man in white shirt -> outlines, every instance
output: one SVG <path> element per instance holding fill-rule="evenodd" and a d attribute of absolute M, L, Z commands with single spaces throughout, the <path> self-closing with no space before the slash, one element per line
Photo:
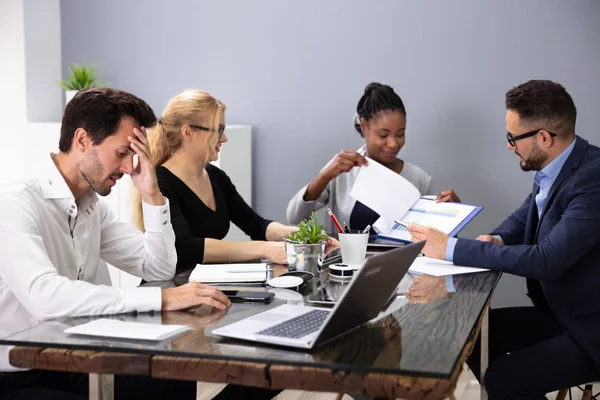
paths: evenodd
<path fill-rule="evenodd" d="M 155 114 L 144 101 L 124 91 L 105 88 L 95 88 L 79 92 L 67 105 L 62 123 L 58 154 L 50 154 L 34 178 L 0 188 L 0 337 L 4 337 L 53 318 L 158 310 L 176 310 L 202 304 L 224 309 L 231 305 L 226 296 L 215 288 L 193 283 L 176 288 L 141 287 L 128 289 L 94 285 L 99 261 L 103 260 L 127 272 L 147 280 L 169 280 L 174 276 L 176 262 L 175 237 L 170 221 L 169 203 L 158 188 L 154 164 L 145 130 L 156 122 Z M 0 398 L 87 398 L 85 375 L 42 371 L 19 371 L 8 363 L 9 346 L 0 346 Z M 122 174 L 130 174 L 133 183 L 142 195 L 145 233 L 140 232 L 128 224 L 118 221 L 107 205 L 99 200 L 97 195 L 107 196 Z M 147 399 L 167 395 L 177 398 L 195 398 L 195 382 L 181 382 L 117 376 L 115 380 L 116 396 L 121 397 L 142 396 Z"/>

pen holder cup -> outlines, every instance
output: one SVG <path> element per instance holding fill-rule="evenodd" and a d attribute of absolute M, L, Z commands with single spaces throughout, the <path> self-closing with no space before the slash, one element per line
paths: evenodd
<path fill-rule="evenodd" d="M 285 244 L 288 267 L 289 271 L 306 271 L 310 272 L 315 276 L 319 276 L 320 272 L 322 269 L 325 247 L 325 243 L 319 244 L 299 244 L 286 242 Z"/>
<path fill-rule="evenodd" d="M 369 237 L 369 233 L 362 233 L 362 231 L 351 231 L 351 233 L 338 233 L 338 239 L 340 243 L 342 262 L 349 265 L 356 269 L 360 268 L 364 262 L 366 255 L 367 246 Z"/>

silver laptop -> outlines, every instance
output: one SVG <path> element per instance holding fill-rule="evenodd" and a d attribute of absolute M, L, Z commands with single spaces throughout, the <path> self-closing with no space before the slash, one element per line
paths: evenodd
<path fill-rule="evenodd" d="M 326 309 L 306 306 L 286 304 L 211 331 L 214 335 L 284 346 L 309 349 L 322 344 L 355 328 L 376 317 L 395 291 L 399 283 L 423 247 L 425 242 L 418 242 L 379 254 L 368 257 L 338 301 L 333 309 Z"/>

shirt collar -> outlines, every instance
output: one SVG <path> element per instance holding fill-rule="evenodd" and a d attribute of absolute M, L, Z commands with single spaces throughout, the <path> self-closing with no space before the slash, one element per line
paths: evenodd
<path fill-rule="evenodd" d="M 77 213 L 78 205 L 71 191 L 66 182 L 53 160 L 54 154 L 51 154 L 42 161 L 35 176 L 40 186 L 44 199 L 51 199 L 60 200 L 61 207 L 69 216 L 76 217 Z M 96 203 L 98 199 L 97 195 L 91 189 L 82 196 L 79 201 L 79 208 L 85 208 Z"/>
<path fill-rule="evenodd" d="M 541 170 L 534 173 L 534 182 L 540 186 L 545 183 L 544 187 L 551 185 L 555 181 L 559 174 L 564 164 L 571 153 L 575 145 L 576 138 L 568 147 L 545 167 Z"/>

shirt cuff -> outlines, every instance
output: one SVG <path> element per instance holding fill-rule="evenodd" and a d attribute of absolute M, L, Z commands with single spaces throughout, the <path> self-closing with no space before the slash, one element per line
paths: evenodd
<path fill-rule="evenodd" d="M 125 290 L 125 302 L 126 312 L 139 311 L 137 312 L 159 311 L 161 310 L 162 302 L 162 292 L 160 287 L 138 287 Z"/>
<path fill-rule="evenodd" d="M 453 262 L 454 251 L 458 240 L 459 239 L 450 237 L 447 244 L 446 251 L 446 260 L 449 261 Z"/>
<path fill-rule="evenodd" d="M 445 277 L 446 288 L 449 293 L 451 293 L 456 292 L 455 285 L 454 287 L 453 280 L 453 275 L 448 275 L 446 276 Z"/>
<path fill-rule="evenodd" d="M 492 235 L 492 237 L 498 239 L 503 245 L 504 243 L 504 242 L 501 236 L 499 235 Z"/>
<path fill-rule="evenodd" d="M 313 206 L 317 203 L 318 199 L 316 200 L 304 200 L 304 197 L 301 198 L 302 204 L 302 205 L 307 206 Z"/>
<path fill-rule="evenodd" d="M 154 206 L 146 203 L 142 201 L 142 207 L 144 226 L 146 231 L 162 232 L 164 226 L 170 224 L 171 217 L 170 212 L 169 201 L 166 197 L 162 197 L 165 199 L 165 204 L 161 206 Z"/>
<path fill-rule="evenodd" d="M 314 205 L 318 200 L 319 199 L 313 200 L 305 200 L 305 196 L 310 182 L 304 187 L 301 198 L 302 204 L 307 205 Z"/>

